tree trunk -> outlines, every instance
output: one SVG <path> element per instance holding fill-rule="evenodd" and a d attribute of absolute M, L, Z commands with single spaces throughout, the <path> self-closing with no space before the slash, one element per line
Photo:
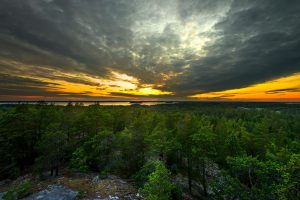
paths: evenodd
<path fill-rule="evenodd" d="M 191 167 L 192 163 L 191 158 L 190 159 L 190 154 L 188 154 L 187 159 L 188 163 L 186 164 L 188 164 L 187 169 L 188 167 L 188 179 L 189 191 L 191 195 L 192 193 L 192 165 Z"/>
<path fill-rule="evenodd" d="M 56 167 L 51 167 L 51 176 L 54 176 L 54 172 L 55 172 L 55 176 L 58 176 L 58 172 L 59 170 L 58 166 L 54 166 Z"/>
<path fill-rule="evenodd" d="M 53 176 L 54 169 L 55 168 L 51 167 L 51 176 Z"/>
<path fill-rule="evenodd" d="M 58 166 L 55 167 L 55 172 L 56 174 L 54 175 L 58 176 Z"/>
<path fill-rule="evenodd" d="M 202 164 L 202 181 L 204 196 L 207 196 L 208 195 L 207 191 L 207 187 L 206 172 L 206 164 L 205 159 L 203 159 Z"/>

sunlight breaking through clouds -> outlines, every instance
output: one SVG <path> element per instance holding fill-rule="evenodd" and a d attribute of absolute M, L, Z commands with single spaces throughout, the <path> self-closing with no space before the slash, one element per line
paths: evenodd
<path fill-rule="evenodd" d="M 58 85 L 54 88 L 48 91 L 57 92 L 62 95 L 65 93 L 69 93 L 80 94 L 83 90 L 87 94 L 94 97 L 99 97 L 103 96 L 112 97 L 120 97 L 122 94 L 126 96 L 127 95 L 146 96 L 172 94 L 171 92 L 163 91 L 157 89 L 153 89 L 154 85 L 150 84 L 140 84 L 138 79 L 129 75 L 121 73 L 115 71 L 111 71 L 111 76 L 106 79 L 89 77 L 88 76 L 84 76 L 86 80 L 96 84 L 93 86 L 88 86 L 85 84 L 77 83 L 73 83 L 64 81 L 54 82 Z M 47 79 L 42 81 L 48 81 Z"/>
<path fill-rule="evenodd" d="M 43 72 L 47 71 L 48 73 L 53 74 L 49 77 L 45 76 L 38 76 L 42 74 L 37 73 L 27 74 L 22 75 L 17 73 L 11 75 L 23 80 L 27 80 L 34 83 L 26 86 L 33 89 L 36 88 L 42 89 L 49 92 L 57 97 L 69 97 L 76 96 L 77 98 L 96 97 L 105 97 L 126 98 L 126 95 L 141 96 L 145 96 L 168 95 L 172 94 L 171 92 L 163 91 L 154 88 L 154 84 L 143 84 L 135 77 L 122 73 L 116 71 L 110 70 L 110 76 L 105 78 L 93 76 L 81 73 L 69 73 L 48 68 L 39 68 Z M 27 70 L 34 69 L 30 66 L 22 66 Z M 36 83 L 40 83 L 40 85 L 35 85 Z M 53 76 L 56 79 L 52 79 Z"/>
<path fill-rule="evenodd" d="M 134 98 L 188 99 L 192 96 L 201 97 L 203 91 L 218 98 L 220 93 L 234 90 L 238 91 L 282 77 L 286 77 L 299 72 L 300 58 L 300 30 L 299 25 L 300 1 L 263 0 L 259 1 L 237 0 L 125 0 L 119 1 L 103 0 L 99 1 L 95 0 L 88 1 L 78 0 L 63 1 L 57 0 L 30 0 L 26 1 L 2 0 L 0 4 L 0 76 L 0 99 L 24 97 L 54 98 L 64 96 L 64 98 L 109 98 L 113 99 Z M 286 88 L 285 93 L 298 100 L 299 80 L 294 80 L 296 88 Z M 279 88 L 274 92 L 261 91 L 260 98 L 275 98 L 283 89 Z M 243 99 L 253 98 L 243 92 Z M 236 99 L 235 96 L 227 95 L 226 99 Z"/>

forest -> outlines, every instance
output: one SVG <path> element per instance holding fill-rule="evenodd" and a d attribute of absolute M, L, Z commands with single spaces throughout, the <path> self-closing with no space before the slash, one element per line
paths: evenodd
<path fill-rule="evenodd" d="M 62 169 L 67 168 L 75 172 L 88 173 L 92 172 L 104 176 L 111 174 L 132 179 L 138 189 L 146 200 L 186 199 L 183 194 L 187 194 L 196 199 L 217 199 L 232 200 L 236 199 L 293 200 L 300 199 L 300 112 L 299 105 L 267 105 L 228 104 L 190 103 L 192 104 L 145 106 L 101 106 L 97 105 L 85 106 L 70 104 L 66 106 L 44 105 L 1 105 L 0 110 L 0 180 L 13 180 L 27 173 L 32 173 L 41 178 L 46 172 L 54 176 L 59 176 Z M 175 180 L 179 175 L 188 181 L 185 185 Z"/>

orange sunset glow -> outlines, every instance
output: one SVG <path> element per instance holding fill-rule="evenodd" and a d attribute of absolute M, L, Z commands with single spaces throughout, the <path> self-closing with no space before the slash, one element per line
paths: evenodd
<path fill-rule="evenodd" d="M 237 100 L 268 101 L 300 101 L 300 74 L 295 74 L 293 75 L 276 79 L 262 83 L 257 84 L 249 86 L 244 88 L 234 89 L 217 92 L 209 92 L 190 96 L 191 98 L 202 99 L 218 99 L 233 100 Z"/>
<path fill-rule="evenodd" d="M 286 11 L 276 10 L 272 12 L 268 3 L 247 2 L 241 3 L 237 1 L 227 0 L 215 2 L 186 0 L 144 1 L 120 1 L 114 3 L 107 1 L 94 1 L 87 3 L 83 1 L 71 1 L 65 4 L 55 0 L 7 2 L 0 3 L 1 20 L 0 37 L 0 101 L 19 100 L 118 100 L 207 101 L 300 101 L 300 44 L 297 6 L 290 6 Z M 281 8 L 287 5 L 279 2 L 274 4 L 274 8 Z"/>

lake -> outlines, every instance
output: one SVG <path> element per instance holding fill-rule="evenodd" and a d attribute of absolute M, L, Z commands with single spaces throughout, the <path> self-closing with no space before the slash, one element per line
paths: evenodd
<path fill-rule="evenodd" d="M 178 102 L 160 101 L 2 101 L 1 100 L 0 105 L 13 105 L 24 104 L 31 105 L 44 104 L 49 105 L 66 106 L 71 103 L 73 105 L 88 106 L 92 105 L 111 106 L 151 106 L 167 104 L 174 104 Z"/>

